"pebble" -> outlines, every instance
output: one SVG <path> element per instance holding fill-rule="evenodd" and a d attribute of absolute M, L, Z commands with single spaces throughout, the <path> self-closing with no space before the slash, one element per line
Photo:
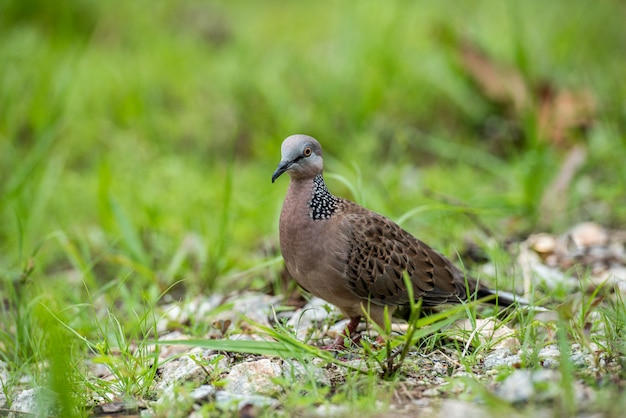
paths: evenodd
<path fill-rule="evenodd" d="M 239 411 L 250 405 L 261 407 L 275 406 L 278 404 L 278 400 L 268 396 L 253 394 L 244 394 L 234 393 L 226 390 L 216 392 L 215 397 L 216 406 L 223 411 L 231 411 L 234 409 Z"/>
<path fill-rule="evenodd" d="M 435 416 L 443 418 L 482 418 L 491 416 L 485 408 L 473 403 L 455 399 L 444 399 L 442 402 L 438 412 Z"/>
<path fill-rule="evenodd" d="M 422 392 L 423 397 L 424 396 L 427 397 L 438 397 L 440 394 L 441 393 L 438 388 L 434 387 L 426 389 Z"/>
<path fill-rule="evenodd" d="M 331 404 L 322 404 L 317 407 L 315 411 L 315 415 L 322 417 L 342 416 L 348 412 L 347 407 L 343 405 Z"/>
<path fill-rule="evenodd" d="M 294 315 L 288 320 L 287 325 L 292 327 L 295 331 L 298 339 L 303 341 L 310 334 L 312 329 L 319 328 L 321 323 L 327 320 L 332 313 L 336 311 L 336 308 L 332 307 L 325 301 L 319 298 L 312 297 L 310 301 L 301 309 L 294 313 Z"/>
<path fill-rule="evenodd" d="M 188 356 L 190 355 L 186 355 L 166 362 L 160 369 L 161 375 L 160 380 L 156 386 L 156 391 L 164 391 L 167 387 L 185 382 L 192 382 L 200 384 L 207 379 L 205 368 L 210 366 L 202 366 Z M 198 349 L 194 349 L 198 356 L 202 352 Z"/>
<path fill-rule="evenodd" d="M 555 398 L 559 393 L 559 389 L 558 384 L 560 380 L 560 375 L 558 371 L 544 369 L 534 370 L 524 369 L 514 371 L 496 388 L 495 393 L 506 401 L 513 403 L 518 403 L 532 401 L 542 401 Z"/>
<path fill-rule="evenodd" d="M 479 318 L 474 321 L 467 319 L 460 320 L 454 323 L 453 328 L 462 331 L 451 336 L 453 338 L 474 345 L 482 345 L 490 343 L 492 349 L 507 348 L 513 349 L 519 347 L 519 342 L 515 335 L 514 331 L 501 323 L 494 318 L 479 319 Z"/>
<path fill-rule="evenodd" d="M 17 394 L 13 400 L 11 407 L 12 410 L 27 414 L 34 414 L 41 410 L 39 403 L 41 393 L 43 389 L 32 388 L 21 391 Z M 43 414 L 44 416 L 47 414 Z"/>
<path fill-rule="evenodd" d="M 273 382 L 272 379 L 279 377 L 284 373 L 279 360 L 272 360 L 265 358 L 263 359 L 245 362 L 234 365 L 225 380 L 226 384 L 225 389 L 229 392 L 240 395 L 267 394 L 271 394 L 280 391 L 280 386 Z"/>
<path fill-rule="evenodd" d="M 6 408 L 7 404 L 7 399 L 5 394 L 4 391 L 5 382 L 7 382 L 9 377 L 6 363 L 4 361 L 0 360 L 0 408 Z"/>
<path fill-rule="evenodd" d="M 574 226 L 568 233 L 569 237 L 578 248 L 583 248 L 597 246 L 603 246 L 607 244 L 608 240 L 608 234 L 604 227 L 594 222 L 586 222 Z"/>
<path fill-rule="evenodd" d="M 330 378 L 325 370 L 311 363 L 304 365 L 298 361 L 285 359 L 283 362 L 283 376 L 291 380 L 301 380 L 309 378 L 317 382 L 319 385 L 330 386 L 331 382 Z"/>
<path fill-rule="evenodd" d="M 520 355 L 516 353 L 512 353 L 509 348 L 501 348 L 489 353 L 484 356 L 483 363 L 483 368 L 488 369 L 501 368 L 505 366 L 510 367 L 518 367 L 521 363 L 521 359 Z"/>
<path fill-rule="evenodd" d="M 190 396 L 194 401 L 199 402 L 208 401 L 211 397 L 215 395 L 216 391 L 214 387 L 210 385 L 201 385 L 191 391 Z"/>

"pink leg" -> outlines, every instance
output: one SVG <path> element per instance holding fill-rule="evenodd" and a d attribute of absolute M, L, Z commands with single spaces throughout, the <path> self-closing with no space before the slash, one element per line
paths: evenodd
<path fill-rule="evenodd" d="M 321 349 L 329 351 L 340 351 L 345 349 L 345 338 L 350 339 L 353 343 L 357 343 L 360 339 L 360 334 L 356 334 L 356 330 L 360 322 L 361 318 L 360 315 L 356 317 L 351 317 L 350 320 L 343 333 L 337 337 L 335 341 L 329 345 L 321 347 Z"/>

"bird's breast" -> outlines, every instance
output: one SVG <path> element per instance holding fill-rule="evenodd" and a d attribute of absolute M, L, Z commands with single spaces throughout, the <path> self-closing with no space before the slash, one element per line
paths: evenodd
<path fill-rule="evenodd" d="M 315 295 L 331 302 L 333 292 L 346 292 L 345 266 L 347 255 L 347 243 L 340 229 L 335 227 L 336 218 L 313 220 L 308 214 L 308 207 L 299 205 L 288 205 L 281 211 L 280 234 L 280 245 L 282 254 L 289 272 L 299 285 Z"/>

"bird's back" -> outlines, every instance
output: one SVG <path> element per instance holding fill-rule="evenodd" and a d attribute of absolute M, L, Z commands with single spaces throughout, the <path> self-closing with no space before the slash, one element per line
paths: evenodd
<path fill-rule="evenodd" d="M 409 303 L 409 295 L 404 277 L 405 271 L 412 286 L 412 293 L 416 299 L 422 298 L 424 306 L 433 306 L 445 303 L 467 300 L 467 286 L 464 274 L 446 258 L 416 238 L 389 219 L 346 200 L 345 211 L 341 216 L 341 229 L 349 245 L 345 277 L 353 292 L 361 298 L 366 298 L 375 303 L 386 305 L 403 305 Z M 475 290 L 476 283 L 470 280 L 469 285 L 471 293 Z"/>

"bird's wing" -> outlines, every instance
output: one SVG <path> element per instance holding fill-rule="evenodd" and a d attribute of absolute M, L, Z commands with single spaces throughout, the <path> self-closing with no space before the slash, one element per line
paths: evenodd
<path fill-rule="evenodd" d="M 466 298 L 465 285 L 462 272 L 443 256 L 404 230 L 392 221 L 374 212 L 364 210 L 360 212 L 344 213 L 341 222 L 342 228 L 346 236 L 349 248 L 345 274 L 350 289 L 358 296 L 378 304 L 389 305 L 403 305 L 409 303 L 409 296 L 403 276 L 406 270 L 410 279 L 415 300 L 422 298 L 424 306 L 433 306 Z"/>

